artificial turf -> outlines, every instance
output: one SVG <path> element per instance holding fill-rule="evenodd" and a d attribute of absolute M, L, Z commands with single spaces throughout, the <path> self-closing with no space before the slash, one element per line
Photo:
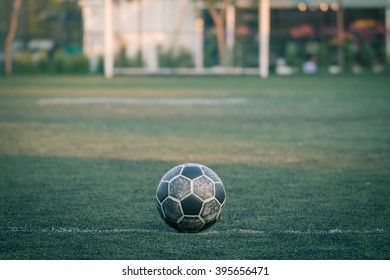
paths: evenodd
<path fill-rule="evenodd" d="M 0 78 L 0 259 L 390 259 L 390 112 L 390 75 L 364 75 L 272 77 L 266 80 L 255 77 L 117 77 L 108 81 L 98 77 L 26 77 Z M 155 210 L 155 191 L 161 176 L 173 166 L 184 162 L 199 162 L 212 168 L 223 180 L 227 194 L 227 203 L 220 221 L 208 231 L 200 234 L 180 234 L 168 228 Z M 212 99 L 242 98 L 246 103 L 227 105 L 192 105 L 70 104 L 43 105 L 42 100 L 65 98 L 94 97 L 158 99 Z"/>

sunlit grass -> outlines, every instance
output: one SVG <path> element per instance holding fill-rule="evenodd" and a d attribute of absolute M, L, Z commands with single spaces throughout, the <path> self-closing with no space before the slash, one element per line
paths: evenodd
<path fill-rule="evenodd" d="M 67 83 L 68 78 L 23 78 L 3 81 L 1 91 L 0 147 L 1 153 L 49 156 L 66 156 L 150 160 L 197 161 L 212 163 L 228 163 L 312 166 L 356 169 L 375 168 L 386 168 L 389 164 L 389 131 L 385 128 L 390 114 L 387 108 L 390 99 L 386 93 L 386 77 L 369 77 L 366 83 L 350 77 L 330 79 L 326 78 L 272 79 L 266 82 L 255 78 L 192 78 L 136 78 L 118 78 L 109 82 L 96 78 L 72 78 L 73 83 Z M 41 98 L 60 97 L 103 97 L 179 98 L 214 98 L 237 97 L 246 98 L 247 103 L 233 106 L 140 106 L 113 104 L 39 105 Z M 372 87 L 369 92 L 364 91 L 371 83 Z M 344 87 L 350 83 L 350 88 Z"/>

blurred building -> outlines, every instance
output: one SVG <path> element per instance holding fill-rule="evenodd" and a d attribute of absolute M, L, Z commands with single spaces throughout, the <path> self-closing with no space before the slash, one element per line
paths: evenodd
<path fill-rule="evenodd" d="M 325 48 L 331 64 L 340 61 L 341 43 L 349 42 L 353 45 L 350 51 L 359 63 L 363 60 L 361 50 L 366 42 L 370 42 L 374 59 L 379 60 L 383 63 L 390 54 L 390 0 L 271 0 L 271 42 L 270 55 L 272 68 L 282 58 L 291 64 L 300 63 L 310 55 L 321 55 Z M 129 58 L 142 55 L 145 69 L 153 73 L 159 68 L 159 53 L 169 51 L 178 52 L 184 49 L 191 54 L 195 68 L 200 68 L 218 65 L 214 23 L 207 11 L 207 7 L 201 1 L 185 0 L 113 0 L 113 19 L 114 49 L 118 61 L 119 53 Z M 256 0 L 239 0 L 232 6 L 234 18 L 228 23 L 226 32 L 227 44 L 231 44 L 234 52 L 231 67 L 258 67 L 258 8 Z M 84 52 L 91 58 L 93 70 L 97 68 L 98 59 L 104 52 L 104 0 L 79 0 L 82 9 L 83 23 L 83 42 Z"/>

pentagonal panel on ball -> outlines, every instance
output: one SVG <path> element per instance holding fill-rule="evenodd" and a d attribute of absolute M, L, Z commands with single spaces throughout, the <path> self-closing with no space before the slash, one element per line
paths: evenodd
<path fill-rule="evenodd" d="M 179 176 L 170 182 L 170 190 L 169 192 L 170 196 L 174 197 L 180 200 L 184 198 L 186 196 L 191 192 L 191 189 L 190 180 L 182 176 Z"/>
<path fill-rule="evenodd" d="M 209 222 L 215 220 L 217 217 L 220 211 L 221 206 L 220 205 L 217 200 L 213 199 L 213 200 L 206 202 L 204 204 L 202 211 L 200 215 L 205 221 L 205 222 Z"/>
<path fill-rule="evenodd" d="M 161 218 L 163 219 L 165 218 L 162 208 L 162 206 L 158 200 L 157 198 L 156 203 L 157 201 L 156 205 L 157 203 L 156 207 L 158 211 Z"/>
<path fill-rule="evenodd" d="M 182 208 L 185 215 L 197 215 L 199 214 L 202 207 L 203 203 L 199 198 L 192 194 L 191 195 L 182 200 L 181 203 Z"/>
<path fill-rule="evenodd" d="M 168 195 L 168 182 L 164 182 L 164 181 L 160 183 L 157 190 L 157 194 L 156 195 L 159 201 L 162 202 Z"/>
<path fill-rule="evenodd" d="M 181 170 L 182 170 L 183 166 L 177 166 L 173 168 L 166 173 L 162 179 L 162 180 L 167 181 L 171 180 L 174 177 L 180 174 Z"/>
<path fill-rule="evenodd" d="M 221 182 L 221 180 L 215 172 L 208 168 L 204 166 L 202 166 L 202 171 L 203 169 L 204 175 L 206 175 L 207 176 L 215 182 Z"/>
<path fill-rule="evenodd" d="M 162 203 L 162 208 L 166 218 L 167 218 L 173 221 L 178 221 L 183 215 L 180 205 L 180 203 L 176 201 L 169 197 Z"/>
<path fill-rule="evenodd" d="M 200 167 L 195 165 L 187 165 L 189 166 L 185 166 L 180 174 L 190 179 L 194 179 L 198 177 L 203 175 L 203 173 Z"/>
<path fill-rule="evenodd" d="M 188 232 L 196 232 L 201 230 L 205 223 L 206 222 L 202 221 L 199 217 L 184 217 L 180 222 L 179 224 L 183 231 Z"/>
<path fill-rule="evenodd" d="M 194 180 L 193 181 L 193 190 L 194 194 L 195 194 L 204 200 L 205 200 L 213 196 L 214 196 L 214 184 L 211 180 L 204 176 L 202 176 Z"/>
<path fill-rule="evenodd" d="M 215 196 L 220 203 L 223 204 L 225 201 L 226 193 L 225 195 L 225 190 L 222 184 L 223 183 L 216 183 L 215 186 Z"/>
<path fill-rule="evenodd" d="M 174 222 L 168 219 L 164 219 L 164 220 L 166 223 L 167 224 L 174 229 L 176 229 L 178 231 L 183 231 L 180 227 L 177 222 Z"/>

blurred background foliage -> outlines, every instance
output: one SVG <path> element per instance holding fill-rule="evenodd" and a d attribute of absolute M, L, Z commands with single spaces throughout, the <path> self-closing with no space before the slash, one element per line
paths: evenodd
<path fill-rule="evenodd" d="M 344 9 L 344 30 L 342 43 L 338 38 L 336 22 L 336 12 L 330 10 L 325 12 L 319 10 L 302 12 L 295 8 L 271 10 L 270 65 L 271 71 L 275 71 L 279 62 L 300 72 L 303 63 L 311 57 L 315 57 L 320 71 L 325 72 L 334 65 L 342 65 L 344 71 L 348 72 L 377 69 L 385 69 L 388 65 L 385 48 L 386 33 L 385 24 L 385 10 L 377 8 L 364 8 Z M 77 0 L 23 0 L 20 10 L 16 37 L 12 47 L 14 51 L 13 66 L 15 73 L 52 73 L 59 74 L 66 73 L 85 74 L 90 72 L 89 59 L 83 53 L 83 27 L 81 9 Z M 242 67 L 253 68 L 258 67 L 258 7 L 254 4 L 248 8 L 236 7 L 235 43 L 229 67 Z M 203 67 L 214 67 L 222 64 L 219 55 L 216 25 L 208 9 L 204 7 L 199 13 L 204 21 L 203 46 Z M 157 49 L 157 56 L 159 67 L 194 67 L 194 57 L 190 51 L 177 45 L 174 49 Z M 13 0 L 0 0 L 0 74 L 4 74 L 4 47 L 10 21 Z M 129 57 L 124 47 L 115 56 L 115 67 L 146 67 L 141 52 Z M 102 73 L 103 61 L 101 56 L 98 60 L 97 73 Z M 118 2 L 126 0 L 115 0 Z"/>
<path fill-rule="evenodd" d="M 19 13 L 17 32 L 13 45 L 14 54 L 13 64 L 15 73 L 56 73 L 60 74 L 65 73 L 89 73 L 89 63 L 88 58 L 83 55 L 82 44 L 82 20 L 81 11 L 77 0 L 23 0 Z M 0 0 L 0 53 L 4 53 L 4 47 L 10 21 L 13 2 L 12 0 Z M 0 67 L 0 74 L 4 69 Z M 0 57 L 1 63 L 4 58 Z"/>

